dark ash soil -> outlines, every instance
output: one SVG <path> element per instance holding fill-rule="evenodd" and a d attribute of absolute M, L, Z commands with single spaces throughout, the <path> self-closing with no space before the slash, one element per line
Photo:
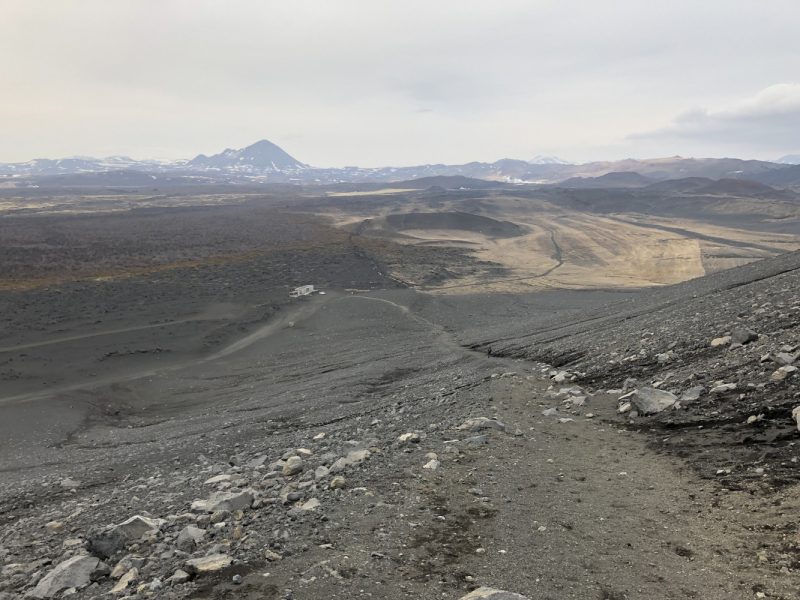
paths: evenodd
<path fill-rule="evenodd" d="M 115 525 L 134 515 L 166 519 L 156 532 L 126 543 L 108 566 L 141 556 L 140 568 L 124 595 L 145 597 L 155 578 L 163 584 L 153 598 L 458 598 L 483 584 L 536 598 L 798 598 L 798 429 L 790 414 L 797 397 L 795 374 L 774 380 L 775 356 L 785 346 L 798 345 L 800 253 L 789 254 L 655 292 L 628 294 L 556 293 L 427 297 L 384 275 L 390 262 L 414 264 L 420 279 L 470 255 L 434 248 L 412 249 L 350 235 L 342 240 L 301 248 L 277 249 L 224 262 L 2 293 L 0 420 L 0 598 L 21 599 L 56 565 L 82 551 L 96 526 Z M 698 384 L 736 383 L 735 387 L 648 418 L 617 413 L 619 389 L 631 377 L 677 394 Z M 219 489 L 252 492 L 254 502 L 212 524 L 190 505 Z M 190 559 L 222 553 L 236 561 L 227 569 L 172 585 L 167 580 Z M 363 461 L 343 466 L 344 488 L 331 490 L 332 473 L 314 476 L 318 467 L 330 467 L 354 450 L 369 451 Z M 710 341 L 745 325 L 760 336 L 742 347 L 710 346 Z M 179 549 L 176 536 L 191 522 L 205 531 L 198 547 Z M 74 598 L 106 595 L 118 581 L 102 575 Z M 289 288 L 310 281 L 327 294 L 289 302 Z M 505 431 L 458 429 L 475 416 L 500 420 Z M 284 476 L 279 458 L 302 454 L 304 471 Z M 564 383 L 554 383 L 550 370 L 566 371 Z M 416 433 L 418 442 L 400 442 L 406 433 Z"/>

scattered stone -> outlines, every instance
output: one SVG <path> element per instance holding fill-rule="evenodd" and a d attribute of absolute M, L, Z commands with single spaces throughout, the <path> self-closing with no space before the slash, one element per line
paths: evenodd
<path fill-rule="evenodd" d="M 333 463 L 329 469 L 329 473 L 337 473 L 345 468 L 350 464 L 346 458 L 342 457 Z"/>
<path fill-rule="evenodd" d="M 716 347 L 729 344 L 731 343 L 731 336 L 723 336 L 725 337 L 716 338 L 712 340 L 710 345 L 713 347 Z"/>
<path fill-rule="evenodd" d="M 792 355 L 788 354 L 784 352 L 780 352 L 775 358 L 776 363 L 783 366 L 787 365 L 791 365 L 796 359 L 796 357 Z"/>
<path fill-rule="evenodd" d="M 418 443 L 420 440 L 420 436 L 415 433 L 410 432 L 401 435 L 398 437 L 397 442 L 398 445 L 403 445 L 409 443 Z"/>
<path fill-rule="evenodd" d="M 543 410 L 541 414 L 546 417 L 553 416 L 557 416 L 559 411 L 555 408 L 550 408 L 550 409 Z"/>
<path fill-rule="evenodd" d="M 787 365 L 778 369 L 771 374 L 771 380 L 775 381 L 779 381 L 783 380 L 791 374 L 798 370 L 797 368 L 791 365 Z"/>
<path fill-rule="evenodd" d="M 287 459 L 282 471 L 283 476 L 290 476 L 295 475 L 301 472 L 304 467 L 302 458 L 298 456 L 292 456 Z"/>
<path fill-rule="evenodd" d="M 119 561 L 110 574 L 111 579 L 119 579 L 126 573 L 133 568 L 139 569 L 144 565 L 145 561 L 144 557 L 133 555 L 128 555 Z"/>
<path fill-rule="evenodd" d="M 440 465 L 440 461 L 436 460 L 437 459 L 432 459 L 422 467 L 425 469 L 428 469 L 433 471 L 438 469 Z"/>
<path fill-rule="evenodd" d="M 669 352 L 658 354 L 656 356 L 657 362 L 661 363 L 665 363 L 670 361 L 675 356 L 674 352 L 670 351 L 667 351 Z"/>
<path fill-rule="evenodd" d="M 178 548 L 182 551 L 189 553 L 193 552 L 196 547 L 203 539 L 205 535 L 205 530 L 190 525 L 183 529 L 178 536 L 176 543 Z"/>
<path fill-rule="evenodd" d="M 685 404 L 690 402 L 694 402 L 707 393 L 706 388 L 702 386 L 695 386 L 688 389 L 682 393 L 680 397 L 680 401 Z"/>
<path fill-rule="evenodd" d="M 710 390 L 709 394 L 725 393 L 737 389 L 737 383 L 729 383 L 727 384 L 723 384 L 716 386 Z"/>
<path fill-rule="evenodd" d="M 252 503 L 254 496 L 251 490 L 244 490 L 236 492 L 217 492 L 211 495 L 208 500 L 198 500 L 192 503 L 192 512 L 201 512 L 214 513 L 221 510 L 232 511 L 248 508 Z"/>
<path fill-rule="evenodd" d="M 172 585 L 186 583 L 191 577 L 191 575 L 182 569 L 178 569 L 171 577 L 166 580 Z"/>
<path fill-rule="evenodd" d="M 120 579 L 117 583 L 111 590 L 109 593 L 116 593 L 123 592 L 134 581 L 138 579 L 139 573 L 137 568 L 132 568 L 126 573 Z"/>
<path fill-rule="evenodd" d="M 489 440 L 487 435 L 480 435 L 478 436 L 474 436 L 466 439 L 465 442 L 469 444 L 488 444 Z"/>
<path fill-rule="evenodd" d="M 225 522 L 231 515 L 231 512 L 227 510 L 218 510 L 213 513 L 210 518 L 210 524 L 216 524 Z"/>
<path fill-rule="evenodd" d="M 237 574 L 232 577 L 233 584 L 240 585 L 243 583 L 243 579 L 241 575 Z"/>
<path fill-rule="evenodd" d="M 30 597 L 40 599 L 51 598 L 63 591 L 71 588 L 82 589 L 90 584 L 93 573 L 100 563 L 99 558 L 88 556 L 75 556 L 59 564 L 39 582 L 33 590 L 29 593 Z"/>
<path fill-rule="evenodd" d="M 89 532 L 87 536 L 87 548 L 92 555 L 101 558 L 109 558 L 123 551 L 127 544 L 128 540 L 126 536 L 114 526 L 94 529 Z"/>
<path fill-rule="evenodd" d="M 462 597 L 460 600 L 530 600 L 527 597 L 514 593 L 502 590 L 495 589 L 487 587 L 481 587 L 467 595 Z"/>
<path fill-rule="evenodd" d="M 315 471 L 315 480 L 319 480 L 323 479 L 329 475 L 330 471 L 327 467 L 323 466 L 319 466 Z"/>
<path fill-rule="evenodd" d="M 230 556 L 218 553 L 207 556 L 201 558 L 191 559 L 186 562 L 186 571 L 190 574 L 196 574 L 200 575 L 204 573 L 217 571 L 225 568 L 231 565 L 233 560 Z"/>
<path fill-rule="evenodd" d="M 158 531 L 167 521 L 163 519 L 153 519 L 137 515 L 130 518 L 117 526 L 116 530 L 129 539 L 136 540 L 140 539 L 146 534 L 153 531 Z"/>
<path fill-rule="evenodd" d="M 204 485 L 208 485 L 215 484 L 223 482 L 230 481 L 231 478 L 231 474 L 221 474 L 208 479 L 204 483 Z"/>
<path fill-rule="evenodd" d="M 353 450 L 348 453 L 346 458 L 349 465 L 352 465 L 360 463 L 367 459 L 372 453 L 367 449 L 359 449 L 357 450 Z"/>
<path fill-rule="evenodd" d="M 737 328 L 732 330 L 730 338 L 731 344 L 740 344 L 745 345 L 751 342 L 759 340 L 759 335 L 753 330 L 746 328 Z"/>
<path fill-rule="evenodd" d="M 345 484 L 345 478 L 341 476 L 336 476 L 331 479 L 329 486 L 332 489 L 339 489 L 344 488 Z"/>
<path fill-rule="evenodd" d="M 267 561 L 273 562 L 282 560 L 282 556 L 272 551 L 268 550 L 266 553 L 265 557 Z"/>
<path fill-rule="evenodd" d="M 303 504 L 299 509 L 306 511 L 313 511 L 321 505 L 320 501 L 316 498 L 312 498 Z"/>
<path fill-rule="evenodd" d="M 467 421 L 456 429 L 461 430 L 477 431 L 489 428 L 504 432 L 506 428 L 506 425 L 496 420 L 490 419 L 486 417 L 479 417 L 467 420 Z"/>
<path fill-rule="evenodd" d="M 51 521 L 45 525 L 46 531 L 50 534 L 57 534 L 63 532 L 63 523 L 55 521 Z"/>
<path fill-rule="evenodd" d="M 257 469 L 261 467 L 266 463 L 267 457 L 265 454 L 255 458 L 250 461 L 246 464 L 247 467 L 253 469 Z"/>
<path fill-rule="evenodd" d="M 632 402 L 638 409 L 640 414 L 646 415 L 659 413 L 675 404 L 677 398 L 673 393 L 646 387 L 637 390 L 632 398 Z"/>
<path fill-rule="evenodd" d="M 73 489 L 79 488 L 82 482 L 67 478 L 60 482 L 60 486 L 64 488 Z"/>

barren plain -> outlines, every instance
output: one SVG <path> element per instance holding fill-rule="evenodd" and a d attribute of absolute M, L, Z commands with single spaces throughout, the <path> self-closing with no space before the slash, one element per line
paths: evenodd
<path fill-rule="evenodd" d="M 278 189 L 42 192 L 3 190 L 0 233 L 0 598 L 100 597 L 317 599 L 322 598 L 456 598 L 485 585 L 536 598 L 798 598 L 800 555 L 798 532 L 796 374 L 779 366 L 798 353 L 800 253 L 798 203 L 747 198 L 695 198 L 622 190 L 414 190 L 377 194 L 285 186 Z M 657 388 L 679 396 L 702 385 L 706 393 L 654 416 L 621 410 L 629 388 Z M 290 289 L 310 282 L 326 294 L 290 300 Z M 757 339 L 710 345 L 746 327 Z M 90 565 L 83 579 L 58 579 L 77 564 Z"/>

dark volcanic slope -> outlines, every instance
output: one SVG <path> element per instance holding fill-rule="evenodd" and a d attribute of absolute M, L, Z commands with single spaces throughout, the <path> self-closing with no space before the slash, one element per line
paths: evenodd
<path fill-rule="evenodd" d="M 754 471 L 761 462 L 771 475 L 782 483 L 800 481 L 795 465 L 786 462 L 800 436 L 791 412 L 800 402 L 795 371 L 779 371 L 800 355 L 800 252 L 794 252 L 683 283 L 576 315 L 553 320 L 546 326 L 533 326 L 527 335 L 520 336 L 521 323 L 505 328 L 504 334 L 490 344 L 507 355 L 543 361 L 566 370 L 585 373 L 581 380 L 604 388 L 620 388 L 627 378 L 637 378 L 639 388 L 661 382 L 661 387 L 679 396 L 689 388 L 701 385 L 708 391 L 723 383 L 734 385 L 653 417 L 631 419 L 632 424 L 650 428 L 661 427 L 665 435 L 681 436 L 668 446 L 689 459 L 709 477 L 722 468 L 737 486 L 762 477 Z M 746 329 L 756 332 L 758 339 L 739 347 L 724 343 L 712 346 L 712 341 Z"/>
<path fill-rule="evenodd" d="M 753 179 L 765 184 L 771 185 L 800 186 L 800 165 L 795 165 L 772 171 L 768 171 L 751 177 Z"/>
<path fill-rule="evenodd" d="M 794 194 L 779 191 L 767 185 L 752 180 L 744 179 L 740 179 L 724 178 L 693 190 L 693 192 L 699 194 L 722 195 L 741 197 L 749 197 L 780 198 L 793 197 Z"/>
<path fill-rule="evenodd" d="M 426 189 L 432 186 L 436 186 L 447 189 L 488 189 L 502 187 L 503 183 L 456 175 L 458 176 L 444 176 L 422 177 L 418 179 L 396 182 L 391 184 L 391 188 L 404 189 Z"/>
<path fill-rule="evenodd" d="M 654 179 L 643 176 L 636 172 L 614 172 L 595 177 L 574 177 L 566 180 L 558 184 L 558 187 L 567 188 L 613 188 L 644 187 L 653 183 Z"/>
<path fill-rule="evenodd" d="M 647 186 L 646 190 L 669 192 L 690 192 L 709 184 L 713 183 L 713 180 L 705 177 L 689 177 L 680 179 L 672 179 L 655 183 Z"/>
<path fill-rule="evenodd" d="M 481 233 L 488 236 L 505 238 L 518 236 L 523 234 L 523 228 L 519 225 L 513 223 L 461 212 L 432 212 L 430 213 L 417 213 L 397 214 L 386 216 L 386 222 L 388 226 L 398 231 L 417 229 L 436 229 L 469 231 Z"/>

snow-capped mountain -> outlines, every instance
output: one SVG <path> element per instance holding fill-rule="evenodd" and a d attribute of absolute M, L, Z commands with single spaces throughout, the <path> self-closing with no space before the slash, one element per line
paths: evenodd
<path fill-rule="evenodd" d="M 565 160 L 555 156 L 550 156 L 540 155 L 528 161 L 527 160 L 528 164 L 543 165 L 572 165 L 576 163 Z"/>
<path fill-rule="evenodd" d="M 249 172 L 282 171 L 302 169 L 308 166 L 298 161 L 276 145 L 266 140 L 262 140 L 254 144 L 239 150 L 227 149 L 221 153 L 208 157 L 202 154 L 188 162 L 187 167 L 199 167 L 205 169 L 213 169 L 228 170 L 238 172 Z"/>
<path fill-rule="evenodd" d="M 787 155 L 773 162 L 780 164 L 800 165 L 800 154 L 793 154 L 791 155 Z"/>

